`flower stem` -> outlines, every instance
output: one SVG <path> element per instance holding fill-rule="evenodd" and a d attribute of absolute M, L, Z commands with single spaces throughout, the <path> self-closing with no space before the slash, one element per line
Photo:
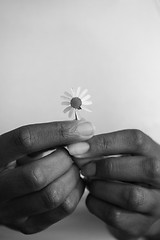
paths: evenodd
<path fill-rule="evenodd" d="M 75 112 L 75 120 L 78 120 L 78 117 L 76 111 Z"/>

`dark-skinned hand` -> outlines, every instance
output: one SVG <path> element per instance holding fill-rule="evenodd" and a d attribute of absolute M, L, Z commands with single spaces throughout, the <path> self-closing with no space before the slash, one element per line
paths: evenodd
<path fill-rule="evenodd" d="M 73 144 L 68 147 L 70 154 L 74 156 L 75 160 L 82 169 L 82 173 L 86 178 L 88 182 L 88 186 L 89 194 L 86 203 L 89 210 L 92 213 L 109 225 L 112 232 L 118 239 L 138 239 L 144 237 L 143 239 L 160 239 L 160 146 L 148 136 L 139 130 L 124 130 L 116 132 L 98 135 L 85 142 L 77 143 Z"/>
<path fill-rule="evenodd" d="M 80 176 L 78 167 L 73 163 L 72 159 L 67 150 L 63 146 L 80 141 L 86 140 L 93 136 L 93 127 L 89 122 L 81 121 L 68 121 L 64 122 L 56 122 L 30 125 L 21 127 L 0 136 L 0 224 L 27 234 L 39 232 L 67 216 L 75 209 L 84 191 L 84 184 Z M 47 155 L 43 153 L 49 150 L 53 150 Z"/>

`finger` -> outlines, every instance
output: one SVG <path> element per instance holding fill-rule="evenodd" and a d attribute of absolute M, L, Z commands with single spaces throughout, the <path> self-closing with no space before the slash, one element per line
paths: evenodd
<path fill-rule="evenodd" d="M 21 166 L 29 163 L 35 161 L 39 160 L 50 154 L 54 151 L 56 150 L 49 150 L 47 151 L 41 151 L 34 153 L 29 154 L 23 157 L 16 160 L 16 164 L 17 166 Z"/>
<path fill-rule="evenodd" d="M 159 159 L 155 158 L 148 158 L 141 156 L 126 156 L 128 157 L 122 156 L 124 157 L 110 157 L 94 162 L 92 162 L 82 167 L 82 174 L 87 177 L 108 180 L 106 179 L 128 182 L 132 182 L 143 183 L 154 186 L 158 188 L 160 187 L 160 163 Z"/>
<path fill-rule="evenodd" d="M 154 189 L 149 189 L 139 186 L 131 184 L 126 184 L 118 182 L 111 182 L 97 181 L 93 181 L 91 182 L 90 182 L 88 187 L 91 194 L 95 197 L 113 205 L 115 205 L 127 210 L 143 213 L 155 216 L 160 216 L 160 193 L 158 190 Z"/>
<path fill-rule="evenodd" d="M 79 121 L 71 121 L 57 122 L 38 124 L 30 125 L 21 127 L 17 129 L 4 134 L 0 136 L 0 167 L 2 167 L 8 163 L 14 160 L 22 157 L 27 154 L 30 154 L 34 152 L 38 152 L 44 150 L 53 149 L 59 146 L 63 145 L 67 145 L 76 141 L 83 141 L 93 136 L 94 129 L 91 123 L 83 121 Z"/>
<path fill-rule="evenodd" d="M 68 147 L 69 151 L 70 154 L 74 156 L 80 160 L 79 158 L 89 158 L 99 156 L 107 156 L 111 155 L 128 154 L 144 155 L 145 156 L 152 157 L 159 156 L 160 150 L 160 149 L 159 145 L 155 142 L 148 136 L 139 130 L 121 130 L 123 131 L 119 131 L 95 136 L 84 143 L 80 143 L 73 144 Z"/>
<path fill-rule="evenodd" d="M 37 161 L 33 161 L 33 162 L 23 166 L 18 167 L 14 169 L 11 169 L 0 174 L 0 192 L 4 194 L 0 194 L 0 202 L 8 201 L 15 198 L 37 191 L 41 190 L 42 189 L 69 170 L 73 163 L 71 158 L 68 153 L 65 149 L 59 149 L 57 150 L 51 154 Z"/>
<path fill-rule="evenodd" d="M 56 208 L 63 203 L 63 202 L 69 194 L 75 187 L 80 179 L 78 169 L 74 164 L 66 173 L 56 180 L 51 183 L 45 188 L 40 191 L 15 199 L 7 203 L 5 207 L 2 208 L 0 212 L 1 212 L 0 216 L 4 219 L 9 218 L 22 218 L 24 217 L 42 213 Z"/>
<path fill-rule="evenodd" d="M 138 213 L 129 212 L 129 211 L 122 209 L 98 199 L 93 197 L 92 195 L 89 195 L 86 203 L 88 208 L 90 212 L 96 216 L 109 225 L 118 229 L 124 233 L 128 234 L 129 236 L 138 237 L 142 236 L 146 233 L 146 229 L 150 229 L 148 228 L 154 223 L 155 219 L 149 216 Z"/>
<path fill-rule="evenodd" d="M 65 200 L 59 207 L 53 210 L 37 215 L 29 217 L 27 221 L 22 225 L 21 230 L 22 232 L 26 234 L 30 234 L 38 232 L 43 230 L 55 223 L 59 221 L 72 213 L 75 209 L 81 198 L 84 191 L 84 185 L 82 181 L 79 181 L 77 185 Z"/>

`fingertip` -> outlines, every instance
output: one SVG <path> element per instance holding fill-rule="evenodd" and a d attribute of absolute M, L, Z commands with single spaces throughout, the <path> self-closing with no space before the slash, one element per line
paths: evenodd
<path fill-rule="evenodd" d="M 86 177 L 92 177 L 96 175 L 96 164 L 94 163 L 90 163 L 82 167 L 81 171 L 82 175 L 84 175 Z"/>
<path fill-rule="evenodd" d="M 80 121 L 82 120 L 78 121 L 76 128 L 75 133 L 79 135 L 82 140 L 84 140 L 85 138 L 85 140 L 90 138 L 93 137 L 93 136 L 95 132 L 95 127 L 91 122 L 85 121 Z"/>
<path fill-rule="evenodd" d="M 71 155 L 75 156 L 79 155 L 84 154 L 90 149 L 90 147 L 89 143 L 85 142 L 78 142 L 80 143 L 75 143 L 68 146 L 67 148 L 70 154 Z"/>

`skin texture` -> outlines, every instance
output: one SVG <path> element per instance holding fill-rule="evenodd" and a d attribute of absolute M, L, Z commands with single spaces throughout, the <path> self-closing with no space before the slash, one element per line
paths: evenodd
<path fill-rule="evenodd" d="M 89 122 L 81 121 L 67 121 L 65 122 L 56 122 L 24 126 L 4 134 L 0 136 L 0 220 L 0 224 L 19 231 L 26 234 L 31 234 L 41 231 L 62 219 L 73 212 L 79 202 L 84 190 L 84 184 L 80 176 L 78 167 L 74 163 L 68 152 L 64 146 L 75 142 L 87 140 L 93 136 L 93 127 Z M 49 154 L 45 154 L 43 153 L 50 150 Z"/>
<path fill-rule="evenodd" d="M 70 154 L 74 152 L 75 159 L 82 168 L 82 174 L 86 177 L 89 194 L 86 201 L 87 207 L 89 211 L 110 226 L 110 229 L 113 235 L 115 235 L 117 239 L 124 240 L 137 239 L 140 237 L 144 237 L 144 239 L 160 239 L 160 155 L 160 146 L 148 136 L 139 130 L 131 130 L 129 129 L 95 136 L 86 142 L 90 146 L 88 151 L 84 152 L 84 145 L 81 154 L 80 149 L 80 145 L 76 144 L 69 146 Z"/>

